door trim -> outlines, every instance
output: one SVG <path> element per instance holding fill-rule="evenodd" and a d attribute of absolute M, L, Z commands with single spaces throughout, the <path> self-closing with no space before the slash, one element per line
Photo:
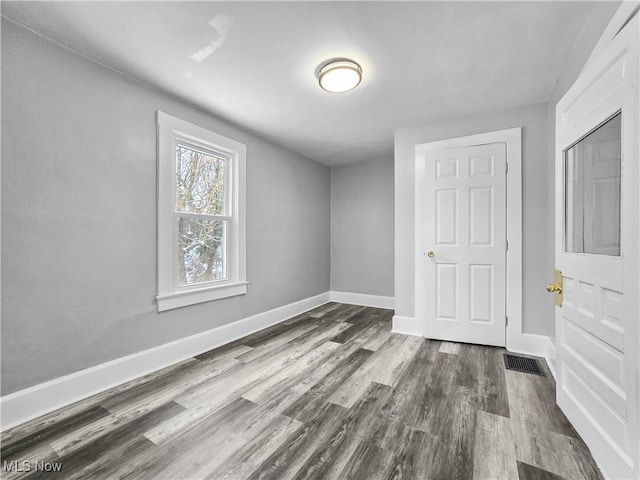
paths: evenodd
<path fill-rule="evenodd" d="M 424 206 L 421 201 L 425 187 L 424 177 L 426 153 L 453 148 L 461 148 L 496 143 L 505 143 L 508 169 L 507 178 L 507 235 L 508 245 L 506 263 L 506 313 L 508 320 L 506 331 L 506 345 L 508 349 L 521 351 L 529 348 L 530 342 L 522 330 L 522 127 L 508 129 L 420 144 L 415 146 L 415 258 L 416 263 L 422 259 L 422 252 L 425 246 L 422 238 L 424 223 Z M 420 309 L 417 304 L 420 297 L 418 293 L 426 288 L 427 281 L 422 268 L 416 268 L 415 295 L 416 321 L 420 323 L 419 329 L 424 333 L 426 329 L 425 321 L 419 318 L 417 313 Z"/>

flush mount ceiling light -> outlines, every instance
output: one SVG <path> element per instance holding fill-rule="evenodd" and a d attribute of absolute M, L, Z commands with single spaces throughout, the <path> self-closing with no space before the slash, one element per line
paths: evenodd
<path fill-rule="evenodd" d="M 318 73 L 319 83 L 324 90 L 335 93 L 345 92 L 353 89 L 362 81 L 362 70 L 359 64 L 349 59 L 337 59 L 331 61 L 322 67 Z"/>

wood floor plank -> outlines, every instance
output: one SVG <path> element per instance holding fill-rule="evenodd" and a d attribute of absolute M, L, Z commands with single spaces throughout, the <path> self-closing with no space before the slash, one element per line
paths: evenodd
<path fill-rule="evenodd" d="M 244 392 L 242 397 L 259 404 L 270 404 L 277 402 L 284 408 L 283 404 L 284 400 L 295 401 L 291 392 L 297 390 L 301 396 L 309 388 L 314 384 L 307 380 L 308 377 L 314 378 L 314 372 L 322 372 L 322 368 L 327 368 L 328 360 L 342 345 L 331 341 L 327 341 L 313 350 L 298 358 L 296 362 L 285 367 Z"/>
<path fill-rule="evenodd" d="M 119 461 L 125 454 L 130 455 L 134 454 L 134 448 L 145 450 L 150 446 L 140 437 L 140 432 L 174 416 L 185 409 L 173 402 L 169 402 L 134 418 L 128 421 L 113 425 L 111 429 L 103 429 L 99 435 L 77 436 L 77 443 L 72 445 L 65 443 L 65 448 L 60 449 L 61 454 L 59 460 L 63 466 L 62 470 L 55 475 L 44 472 L 43 478 L 80 479 L 90 476 L 97 478 L 109 478 L 107 472 L 116 466 Z"/>
<path fill-rule="evenodd" d="M 384 313 L 382 310 L 370 307 L 366 307 L 347 319 L 346 322 L 351 324 L 352 326 L 335 337 L 331 340 L 340 343 L 344 343 L 349 341 L 359 335 L 362 331 L 371 327 L 379 323 L 383 323 Z"/>
<path fill-rule="evenodd" d="M 191 389 L 177 396 L 174 400 L 188 408 L 193 408 L 206 415 L 225 405 L 229 401 L 241 395 L 246 391 L 290 365 L 294 363 L 301 357 L 324 343 L 333 336 L 349 326 L 344 323 L 336 323 L 329 327 L 310 335 L 302 342 L 300 337 L 292 341 L 290 346 L 282 349 L 258 365 L 248 364 L 219 376 L 210 381 L 199 384 L 196 388 Z"/>
<path fill-rule="evenodd" d="M 561 472 L 565 477 L 569 478 L 575 472 L 575 478 L 580 478 L 600 480 L 604 478 L 592 456 L 589 449 L 582 439 L 579 437 L 570 439 L 571 449 L 566 452 L 565 459 L 569 464 L 573 463 L 574 467 L 566 469 Z M 552 432 L 553 436 L 563 437 L 562 435 Z"/>
<path fill-rule="evenodd" d="M 362 323 L 360 324 L 353 324 L 348 328 L 342 332 L 331 339 L 332 341 L 343 344 L 351 340 L 362 333 L 363 330 L 367 327 L 371 327 L 371 323 Z"/>
<path fill-rule="evenodd" d="M 380 354 L 379 363 L 372 380 L 378 383 L 391 386 L 396 385 L 404 372 L 424 342 L 423 337 L 410 336 L 406 336 L 402 342 L 397 347 L 395 354 L 384 357 Z M 391 353 L 391 349 L 386 353 Z M 383 348 L 382 348 L 375 353 L 377 353 Z"/>
<path fill-rule="evenodd" d="M 552 378 L 526 374 L 510 370 L 504 370 L 509 398 L 528 399 L 526 403 L 530 411 L 539 412 L 539 421 L 544 422 L 543 427 L 548 430 L 567 436 L 575 438 L 579 438 L 579 436 L 571 424 L 555 402 L 549 402 L 550 397 L 555 399 L 555 383 Z"/>
<path fill-rule="evenodd" d="M 333 311 L 337 309 L 344 308 L 345 306 L 344 304 L 333 302 L 329 302 L 308 312 L 304 314 L 313 318 L 317 318 L 322 317 Z"/>
<path fill-rule="evenodd" d="M 129 411 L 139 409 L 150 409 L 173 399 L 184 392 L 210 380 L 240 365 L 240 361 L 230 356 L 226 356 L 214 360 L 203 361 L 196 364 L 190 364 L 186 367 L 154 381 L 146 383 L 121 394 L 109 398 L 102 402 L 101 406 L 105 408 L 112 414 L 123 414 Z"/>
<path fill-rule="evenodd" d="M 341 304 L 338 308 L 321 317 L 329 321 L 340 322 L 349 322 L 351 318 L 352 318 L 367 307 L 358 305 Z"/>
<path fill-rule="evenodd" d="M 314 421 L 306 423 L 293 435 L 266 459 L 247 478 L 251 480 L 284 480 L 293 478 L 304 466 L 313 453 L 329 442 L 339 427 L 343 424 L 348 411 L 342 407 L 326 403 L 317 411 Z"/>
<path fill-rule="evenodd" d="M 565 416 L 553 408 L 554 403 L 539 395 L 546 390 L 539 387 L 544 387 L 545 378 L 506 370 L 507 387 L 509 396 L 510 414 L 517 460 L 558 475 L 573 479 L 601 478 L 601 475 L 582 440 L 576 437 L 573 428 L 568 429 L 565 423 L 560 419 Z M 565 429 L 571 436 L 557 433 L 556 429 Z"/>
<path fill-rule="evenodd" d="M 271 326 L 247 336 L 240 340 L 241 344 L 246 346 L 253 347 L 263 345 L 268 343 L 272 340 L 290 331 L 295 330 L 303 326 L 307 326 L 318 325 L 314 322 L 305 322 L 297 321 L 299 322 L 287 323 L 281 323 Z"/>
<path fill-rule="evenodd" d="M 247 352 L 235 358 L 245 363 L 255 361 L 266 357 L 271 354 L 282 346 L 288 344 L 293 340 L 313 330 L 318 328 L 318 324 L 314 323 L 296 323 L 290 328 L 272 337 L 268 341 L 264 341 L 260 343 L 254 343 L 254 347 Z"/>
<path fill-rule="evenodd" d="M 81 401 L 61 408 L 30 421 L 14 427 L 2 432 L 1 437 L 2 444 L 14 443 L 19 439 L 32 435 L 33 433 L 40 432 L 49 427 L 55 425 L 61 425 L 61 429 L 67 420 L 77 415 L 83 415 L 86 410 L 97 406 L 107 398 L 158 378 L 167 375 L 186 364 L 192 364 L 197 362 L 191 358 L 144 376 L 133 379 L 123 384 L 108 390 L 99 393 Z"/>
<path fill-rule="evenodd" d="M 217 443 L 217 450 L 213 454 L 214 460 L 219 463 L 210 466 L 212 470 L 218 467 L 228 456 L 232 455 L 237 447 L 245 444 L 244 439 L 239 440 L 235 433 L 241 430 L 246 420 L 255 418 L 257 408 L 255 404 L 247 400 L 239 398 L 207 417 L 200 418 L 198 423 L 186 424 L 184 429 L 175 429 L 174 436 L 158 446 L 146 432 L 144 436 L 156 446 L 148 455 L 133 458 L 131 472 L 126 478 L 168 478 L 168 473 L 179 469 L 184 461 L 188 469 L 194 468 L 190 466 L 192 451 L 206 439 L 213 438 Z M 193 455 L 199 455 L 202 453 L 197 451 Z M 196 457 L 195 462 L 203 461 Z M 178 477 L 183 475 L 177 472 Z M 153 428 L 146 431 L 154 431 Z"/>
<path fill-rule="evenodd" d="M 472 392 L 478 391 L 482 375 L 482 370 L 483 360 L 482 355 L 486 348 L 478 345 L 464 344 L 459 344 L 458 360 L 456 372 L 455 384 L 466 387 Z"/>
<path fill-rule="evenodd" d="M 372 331 L 370 336 L 365 343 L 363 343 L 361 348 L 373 351 L 376 351 L 383 345 L 387 342 L 392 333 L 391 330 L 386 322 L 379 322 L 371 327 Z"/>
<path fill-rule="evenodd" d="M 354 325 L 347 330 L 354 329 L 348 340 L 341 342 L 347 345 L 351 345 L 370 350 L 375 351 L 382 345 L 385 343 L 391 333 L 389 326 L 386 322 L 378 321 L 365 321 Z M 333 341 L 339 337 L 334 337 Z"/>
<path fill-rule="evenodd" d="M 176 416 L 185 411 L 185 407 L 173 407 L 174 403 L 170 402 L 173 408 L 169 409 L 172 415 L 161 415 L 157 417 L 152 415 L 155 410 L 163 409 L 162 405 L 145 405 L 144 407 L 127 410 L 121 413 L 113 414 L 103 417 L 80 428 L 74 430 L 62 436 L 51 441 L 50 444 L 57 453 L 62 457 L 66 456 L 108 434 L 112 431 L 120 428 L 134 422 L 138 423 L 140 418 L 150 418 L 163 420 Z M 155 422 L 151 422 L 149 427 L 157 425 Z"/>
<path fill-rule="evenodd" d="M 429 368 L 429 375 L 427 381 L 424 382 L 425 388 L 421 390 L 420 397 L 421 401 L 417 403 L 412 414 L 411 420 L 411 424 L 414 428 L 437 435 L 441 428 L 442 424 L 446 419 L 449 414 L 444 414 L 449 406 L 448 400 L 452 388 L 459 356 L 434 352 L 432 358 L 432 364 Z"/>
<path fill-rule="evenodd" d="M 440 353 L 446 353 L 456 355 L 458 355 L 460 350 L 460 345 L 459 343 L 449 342 L 445 342 L 443 341 L 439 349 Z"/>
<path fill-rule="evenodd" d="M 252 396 L 251 392 L 247 392 L 246 396 L 266 408 L 274 409 L 283 413 L 318 384 L 322 384 L 326 378 L 334 369 L 358 350 L 357 344 L 351 343 L 342 345 L 331 342 L 327 342 L 331 347 L 324 356 L 316 358 L 314 366 L 304 369 L 299 369 L 297 373 L 289 374 L 286 379 L 278 383 L 271 384 L 259 397 Z M 311 419 L 316 412 L 310 412 Z M 298 418 L 301 422 L 304 418 Z"/>
<path fill-rule="evenodd" d="M 280 415 L 275 411 L 268 411 L 253 403 L 240 398 L 196 424 L 192 425 L 161 446 L 163 453 L 162 460 L 151 462 L 146 466 L 145 475 L 149 478 L 179 478 L 202 479 L 210 475 L 256 438 L 261 436 L 265 438 L 269 433 L 276 435 L 281 429 L 291 432 L 296 430 L 301 424 L 295 420 Z"/>
<path fill-rule="evenodd" d="M 496 415 L 479 410 L 476 414 L 476 420 L 474 454 L 473 480 L 509 480 L 518 478 L 517 464 L 515 448 L 509 419 L 500 415 Z"/>
<path fill-rule="evenodd" d="M 382 311 L 382 316 L 381 320 L 388 323 L 390 327 L 392 322 L 395 311 L 391 309 L 380 309 L 381 313 Z"/>
<path fill-rule="evenodd" d="M 438 424 L 437 435 L 441 443 L 438 444 L 430 477 L 436 479 L 471 479 L 473 474 L 475 435 L 476 412 L 472 395 L 468 387 L 456 386 L 451 391 L 447 399 L 446 416 Z"/>
<path fill-rule="evenodd" d="M 315 450 L 293 478 L 297 480 L 308 479 L 315 479 L 340 478 L 340 474 L 344 469 L 360 443 L 367 438 L 377 423 L 382 417 L 380 409 L 391 393 L 391 387 L 373 382 L 365 391 L 353 408 L 349 409 L 345 417 L 338 427 L 321 447 Z"/>
<path fill-rule="evenodd" d="M 108 438 L 101 444 L 95 443 L 95 449 L 101 449 L 99 454 L 89 451 L 85 457 L 83 452 L 78 452 L 68 458 L 62 459 L 65 474 L 60 478 L 66 480 L 83 480 L 88 478 L 101 479 L 117 479 L 131 476 L 135 468 L 136 458 L 147 458 L 155 453 L 157 448 L 153 443 L 140 434 L 117 441 L 121 443 L 106 443 L 112 440 Z M 47 480 L 51 477 L 42 475 L 43 480 Z M 127 461 L 123 462 L 124 457 Z"/>
<path fill-rule="evenodd" d="M 481 353 L 482 363 L 482 375 L 479 382 L 478 391 L 478 408 L 486 412 L 507 417 L 509 417 L 509 403 L 507 390 L 503 357 L 504 350 L 499 348 L 485 347 Z"/>
<path fill-rule="evenodd" d="M 519 480 L 567 480 L 563 477 L 559 476 L 552 473 L 527 464 L 526 463 L 518 462 L 518 468 Z"/>
<path fill-rule="evenodd" d="M 476 345 L 460 344 L 459 361 L 457 366 L 455 383 L 468 388 L 473 393 L 479 409 L 491 413 L 508 417 L 509 415 L 508 401 L 501 349 Z"/>
<path fill-rule="evenodd" d="M 93 406 L 77 413 L 76 415 L 65 418 L 54 424 L 50 424 L 31 434 L 23 437 L 18 438 L 14 437 L 8 441 L 3 440 L 0 452 L 0 461 L 16 461 L 20 462 L 27 461 L 46 461 L 57 456 L 49 444 L 53 439 L 62 437 L 66 434 L 71 434 L 78 429 L 93 423 L 110 415 L 108 411 L 100 406 Z"/>
<path fill-rule="evenodd" d="M 373 382 L 389 385 L 395 384 L 402 371 L 406 368 L 417 351 L 422 341 L 420 337 L 411 337 L 398 334 L 392 334 L 384 345 L 379 349 L 345 382 L 335 391 L 329 399 L 330 402 L 350 409 Z"/>
<path fill-rule="evenodd" d="M 241 339 L 203 353 L 196 356 L 194 358 L 202 362 L 208 362 L 220 360 L 226 358 L 237 358 L 243 354 L 252 350 L 252 347 L 242 344 L 242 339 Z"/>
<path fill-rule="evenodd" d="M 257 366 L 246 364 L 236 371 L 230 371 L 208 382 L 199 385 L 191 391 L 178 395 L 174 400 L 187 408 L 186 411 L 167 422 L 144 434 L 158 446 L 172 439 L 176 434 L 198 423 L 235 399 L 244 396 L 263 401 L 261 395 L 267 396 L 274 391 L 273 387 L 279 390 L 282 386 L 278 382 L 287 380 L 289 375 L 296 371 L 304 371 L 322 358 L 340 345 L 325 341 L 336 331 L 347 328 L 345 324 L 336 324 L 331 328 L 326 329 L 324 334 L 314 335 L 314 342 L 301 343 L 300 348 L 290 349 L 291 351 L 277 357 L 277 361 L 263 362 Z M 287 404 L 280 402 L 277 406 L 282 409 L 286 408 Z M 292 403 L 296 398 L 287 399 Z M 283 395 L 284 391 L 276 394 Z M 301 396 L 305 391 L 300 391 Z"/>
<path fill-rule="evenodd" d="M 389 452 L 369 442 L 363 441 L 359 445 L 347 463 L 344 469 L 338 478 L 353 479 L 382 480 L 389 478 L 389 474 L 394 465 L 394 456 Z"/>
<path fill-rule="evenodd" d="M 85 479 L 223 479 L 238 480 L 345 479 L 349 480 L 392 479 L 433 480 L 503 478 L 570 480 L 603 478 L 588 449 L 555 403 L 554 379 L 504 370 L 504 349 L 423 339 L 390 333 L 393 311 L 353 305 L 330 303 L 180 363 L 129 382 L 0 434 L 1 459 L 60 461 L 62 473 L 47 473 L 46 478 Z M 42 472 L 20 472 L 10 463 L 3 465 L 2 479 L 45 478 Z"/>
<path fill-rule="evenodd" d="M 368 350 L 358 349 L 336 365 L 334 369 L 308 391 L 303 394 L 299 399 L 282 412 L 283 414 L 305 422 L 311 421 L 315 417 L 322 406 L 338 387 L 343 383 L 371 356 L 372 352 Z"/>
<path fill-rule="evenodd" d="M 37 463 L 55 463 L 60 461 L 59 456 L 48 444 L 44 443 L 43 444 L 39 444 L 37 449 L 22 452 L 19 458 L 3 460 L 0 478 L 4 480 L 12 480 L 21 478 L 25 478 L 24 468 L 12 468 L 11 463 L 16 461 L 15 465 L 23 466 L 26 465 L 33 465 Z"/>
<path fill-rule="evenodd" d="M 278 416 L 273 422 L 242 448 L 238 450 L 224 463 L 205 478 L 208 480 L 230 480 L 243 479 L 247 478 L 255 471 L 284 443 L 290 438 L 297 436 L 302 427 L 301 423 L 285 416 Z"/>
<path fill-rule="evenodd" d="M 438 437 L 422 431 L 414 429 L 408 426 L 400 419 L 393 419 L 392 423 L 393 427 L 386 430 L 395 434 L 387 435 L 381 445 L 385 450 L 393 454 L 393 461 L 389 469 L 387 479 L 428 479 L 434 463 L 434 457 L 439 441 Z"/>
<path fill-rule="evenodd" d="M 435 364 L 434 359 L 437 353 L 439 343 L 425 339 L 421 339 L 421 345 L 416 354 L 410 362 L 388 400 L 382 408 L 383 414 L 390 421 L 386 424 L 381 424 L 379 429 L 374 434 L 375 440 L 379 446 L 386 448 L 390 437 L 393 441 L 398 432 L 393 429 L 407 425 L 413 429 L 420 429 L 424 427 L 421 417 L 423 411 L 433 407 L 427 401 L 429 397 L 428 392 L 431 384 L 432 368 Z M 401 420 L 401 424 L 397 425 L 393 422 Z"/>
<path fill-rule="evenodd" d="M 205 402 L 196 406 L 190 407 L 186 407 L 182 413 L 175 416 L 168 421 L 162 423 L 151 429 L 144 431 L 144 436 L 157 445 L 163 445 L 170 442 L 180 435 L 206 420 L 206 419 L 222 412 L 226 412 L 226 409 L 236 406 L 241 397 L 233 393 L 225 396 L 223 400 L 217 400 L 213 404 Z M 233 409 L 231 415 L 243 415 L 243 412 L 237 413 Z M 245 400 L 248 404 L 253 405 L 253 403 Z"/>

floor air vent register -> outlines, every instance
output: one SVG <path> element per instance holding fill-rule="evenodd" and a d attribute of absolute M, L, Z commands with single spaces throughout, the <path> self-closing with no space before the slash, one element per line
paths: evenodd
<path fill-rule="evenodd" d="M 504 354 L 505 369 L 507 369 L 525 373 L 533 374 L 542 376 L 546 376 L 535 359 L 528 358 L 510 354 Z"/>

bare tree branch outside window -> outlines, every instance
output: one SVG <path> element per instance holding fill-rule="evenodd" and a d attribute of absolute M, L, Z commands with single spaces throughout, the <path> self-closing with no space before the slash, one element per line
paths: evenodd
<path fill-rule="evenodd" d="M 193 215 L 178 219 L 178 280 L 180 285 L 199 283 L 222 279 L 226 277 L 224 257 L 225 251 L 227 220 L 211 216 L 224 216 L 224 179 L 225 159 L 178 144 L 176 150 L 176 211 Z"/>

